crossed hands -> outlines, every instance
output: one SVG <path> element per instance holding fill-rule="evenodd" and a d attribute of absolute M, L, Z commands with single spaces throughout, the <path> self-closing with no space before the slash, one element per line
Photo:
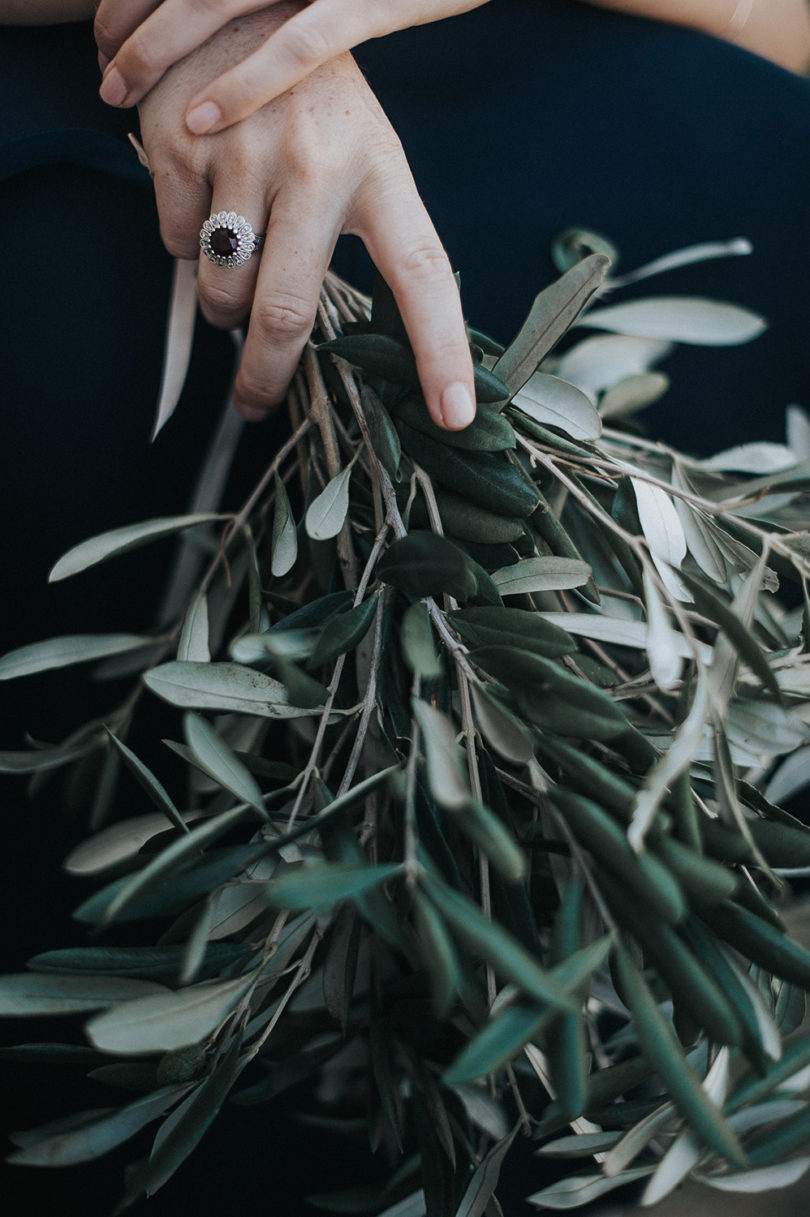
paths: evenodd
<path fill-rule="evenodd" d="M 483 0 L 250 0 L 100 0 L 95 21 L 101 63 L 107 65 L 100 95 L 113 105 L 140 104 L 141 136 L 152 166 L 163 241 L 171 254 L 185 259 L 199 256 L 199 229 L 211 212 L 236 210 L 266 239 L 264 251 L 239 268 L 220 267 L 200 259 L 199 287 L 202 312 L 215 325 L 231 328 L 250 320 L 234 391 L 235 405 L 246 418 L 259 420 L 281 401 L 315 320 L 320 286 L 340 233 L 359 235 L 396 298 L 413 347 L 425 399 L 434 421 L 451 430 L 469 425 L 475 413 L 472 365 L 457 288 L 448 259 L 418 194 L 399 141 L 348 50 L 365 39 L 474 8 Z"/>

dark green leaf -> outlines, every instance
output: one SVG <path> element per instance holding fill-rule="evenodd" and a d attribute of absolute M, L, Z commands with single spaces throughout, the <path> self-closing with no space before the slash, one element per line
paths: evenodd
<path fill-rule="evenodd" d="M 378 603 L 378 596 L 372 596 L 356 606 L 331 618 L 329 622 L 323 626 L 314 650 L 309 658 L 307 666 L 311 669 L 317 668 L 354 649 L 363 639 L 371 626 Z"/>
<path fill-rule="evenodd" d="M 364 384 L 361 388 L 361 400 L 372 446 L 377 457 L 391 479 L 396 479 L 401 456 L 401 445 L 397 431 L 388 412 L 378 396 L 369 386 Z"/>
<path fill-rule="evenodd" d="M 461 431 L 448 431 L 435 424 L 429 414 L 423 398 L 417 394 L 409 394 L 396 404 L 396 415 L 409 426 L 444 445 L 465 450 L 497 452 L 515 448 L 516 440 L 512 426 L 503 414 L 485 406 L 479 407 L 473 422 Z"/>
<path fill-rule="evenodd" d="M 150 1197 L 166 1182 L 197 1145 L 217 1114 L 228 1093 L 247 1062 L 247 1058 L 239 1058 L 241 1039 L 237 1037 L 207 1079 L 195 1089 L 161 1126 L 148 1161 L 134 1172 L 129 1182 L 127 1196 L 131 1201 L 144 1192 Z"/>
<path fill-rule="evenodd" d="M 9 1160 L 17 1165 L 55 1167 L 72 1165 L 97 1159 L 133 1136 L 149 1123 L 159 1117 L 185 1093 L 187 1086 L 170 1086 L 138 1099 L 125 1107 L 106 1113 L 99 1118 L 98 1113 L 90 1112 L 86 1123 L 69 1131 L 57 1129 L 47 1136 L 47 1127 L 35 1131 L 45 1134 L 42 1138 L 12 1154 Z"/>
<path fill-rule="evenodd" d="M 281 908 L 306 910 L 355 898 L 384 883 L 401 872 L 401 868 L 395 864 L 372 866 L 364 864 L 315 864 L 311 866 L 297 867 L 270 881 L 265 888 L 268 903 Z"/>
<path fill-rule="evenodd" d="M 576 642 L 564 629 L 547 621 L 537 613 L 524 609 L 507 607 L 473 606 L 449 614 L 448 620 L 466 645 L 471 648 L 490 645 L 511 646 L 536 652 L 546 658 L 556 658 L 576 651 Z"/>
<path fill-rule="evenodd" d="M 435 440 L 399 421 L 398 426 L 404 451 L 416 461 L 435 481 L 485 509 L 509 517 L 527 518 L 538 506 L 540 495 L 507 456 L 501 453 L 462 451 Z"/>
<path fill-rule="evenodd" d="M 495 972 L 517 985 L 529 996 L 556 1009 L 574 1009 L 572 1001 L 563 988 L 520 944 L 496 924 L 488 919 L 475 905 L 459 893 L 429 876 L 423 876 L 423 883 L 427 894 L 461 939 L 492 966 Z"/>
<path fill-rule="evenodd" d="M 717 1152 L 740 1168 L 747 1164 L 747 1159 L 736 1137 L 719 1110 L 708 1097 L 695 1073 L 687 1062 L 673 1030 L 661 1011 L 627 950 L 621 945 L 616 948 L 615 965 L 622 994 L 634 1017 L 636 1033 L 643 1052 L 667 1086 L 672 1101 L 691 1127 Z"/>
<path fill-rule="evenodd" d="M 436 596 L 446 593 L 460 600 L 466 600 L 476 593 L 476 581 L 468 566 L 466 557 L 461 550 L 446 539 L 429 532 L 416 531 L 392 544 L 377 564 L 377 574 L 380 579 L 415 597 Z"/>

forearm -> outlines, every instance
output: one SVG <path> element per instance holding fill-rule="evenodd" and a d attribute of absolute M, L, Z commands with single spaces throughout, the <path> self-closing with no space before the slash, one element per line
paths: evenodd
<path fill-rule="evenodd" d="M 0 24 L 15 25 L 41 25 L 63 23 L 93 18 L 95 9 L 93 0 L 0 0 Z"/>
<path fill-rule="evenodd" d="M 733 42 L 794 71 L 804 71 L 810 61 L 810 6 L 806 0 L 585 0 L 592 5 L 690 27 Z"/>

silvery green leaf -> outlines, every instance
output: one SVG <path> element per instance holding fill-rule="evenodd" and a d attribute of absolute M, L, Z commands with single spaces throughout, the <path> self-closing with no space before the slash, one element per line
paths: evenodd
<path fill-rule="evenodd" d="M 376 1217 L 425 1217 L 426 1211 L 426 1202 L 424 1190 L 420 1189 L 385 1209 Z"/>
<path fill-rule="evenodd" d="M 439 676 L 441 672 L 441 667 L 437 656 L 427 607 L 424 601 L 419 600 L 410 605 L 403 615 L 401 630 L 401 643 L 404 657 L 408 667 L 422 679 L 431 680 Z"/>
<path fill-rule="evenodd" d="M 72 1165 L 97 1159 L 132 1137 L 144 1127 L 162 1114 L 188 1090 L 187 1085 L 165 1087 L 138 1099 L 125 1107 L 107 1112 L 100 1116 L 94 1112 L 87 1113 L 87 1122 L 69 1130 L 56 1128 L 49 1136 L 45 1128 L 34 1131 L 44 1135 L 12 1154 L 8 1160 L 18 1165 L 54 1167 Z M 57 1127 L 64 1121 L 56 1121 Z"/>
<path fill-rule="evenodd" d="M 499 1140 L 506 1136 L 508 1131 L 508 1124 L 503 1104 L 491 1096 L 483 1085 L 461 1085 L 453 1088 L 463 1104 L 466 1112 L 472 1122 L 494 1140 Z"/>
<path fill-rule="evenodd" d="M 611 1178 L 620 1175 L 650 1143 L 677 1116 L 673 1104 L 668 1102 L 656 1108 L 640 1120 L 623 1134 L 617 1133 L 614 1138 L 614 1143 L 605 1157 L 602 1166 L 603 1172 Z"/>
<path fill-rule="evenodd" d="M 670 691 L 677 683 L 680 677 L 683 662 L 678 652 L 678 633 L 671 625 L 662 599 L 650 575 L 646 570 L 643 577 L 644 595 L 647 614 L 647 639 L 646 648 L 652 677 L 658 688 L 665 692 Z"/>
<path fill-rule="evenodd" d="M 793 491 L 781 494 L 764 495 L 753 502 L 737 506 L 730 506 L 727 510 L 736 517 L 751 519 L 778 520 L 788 506 L 796 500 L 797 494 Z"/>
<path fill-rule="evenodd" d="M 574 384 L 585 392 L 593 395 L 620 383 L 629 377 L 644 374 L 668 354 L 672 348 L 671 343 L 653 339 L 618 336 L 599 336 L 586 339 L 569 350 L 556 363 L 556 374 L 565 381 Z"/>
<path fill-rule="evenodd" d="M 567 1135 L 554 1140 L 544 1145 L 536 1151 L 538 1156 L 547 1157 L 578 1158 L 608 1151 L 618 1142 L 622 1135 L 621 1130 L 611 1130 L 603 1132 Z"/>
<path fill-rule="evenodd" d="M 556 343 L 568 329 L 603 281 L 610 264 L 609 259 L 603 254 L 593 254 L 580 261 L 536 297 L 528 316 L 516 337 L 495 364 L 493 371 L 508 387 L 511 395 L 522 387 Z"/>
<path fill-rule="evenodd" d="M 704 1150 L 696 1136 L 688 1130 L 681 1133 L 671 1145 L 657 1167 L 640 1200 L 640 1207 L 652 1207 L 676 1189 L 687 1177 L 700 1160 Z"/>
<path fill-rule="evenodd" d="M 67 745 L 49 748 L 4 751 L 0 751 L 0 773 L 11 774 L 36 774 L 52 769 L 62 767 L 86 755 L 99 746 L 98 740 L 87 740 L 72 747 Z"/>
<path fill-rule="evenodd" d="M 616 1178 L 609 1178 L 600 1174 L 584 1176 L 569 1176 L 527 1197 L 528 1202 L 540 1208 L 562 1210 L 579 1207 L 598 1199 L 619 1187 L 646 1177 L 655 1169 L 651 1166 L 632 1168 Z"/>
<path fill-rule="evenodd" d="M 454 726 L 446 715 L 420 699 L 412 698 L 412 709 L 422 734 L 422 746 L 424 750 L 428 780 L 433 796 L 440 805 L 456 811 L 470 802 L 471 794 L 468 781 L 462 765 L 461 752 L 455 738 L 456 734 Z"/>
<path fill-rule="evenodd" d="M 773 703 L 749 698 L 740 698 L 732 702 L 728 712 L 727 729 L 729 741 L 757 755 L 774 756 L 789 752 L 810 742 L 810 729 L 795 715 Z"/>
<path fill-rule="evenodd" d="M 232 980 L 204 982 L 175 992 L 163 992 L 123 1002 L 89 1021 L 85 1031 L 92 1044 L 102 1051 L 123 1055 L 171 1051 L 197 1043 L 214 1033 L 248 990 L 254 979 L 253 973 Z"/>
<path fill-rule="evenodd" d="M 753 246 L 747 238 L 737 238 L 726 241 L 701 243 L 686 247 L 655 259 L 639 268 L 616 278 L 611 278 L 610 285 L 612 289 L 622 288 L 638 281 L 689 265 L 713 259 L 731 256 L 747 255 L 753 252 Z"/>
<path fill-rule="evenodd" d="M 761 475 L 790 469 L 798 463 L 796 454 L 790 446 L 769 442 L 753 442 L 732 447 L 699 462 L 699 469 L 720 472 L 731 471 L 756 473 Z"/>
<path fill-rule="evenodd" d="M 267 903 L 263 893 L 264 889 L 263 882 L 271 877 L 277 864 L 276 858 L 263 858 L 247 869 L 245 877 L 241 882 L 224 886 L 216 890 L 211 923 L 208 935 L 209 941 L 217 941 L 242 930 L 256 918 L 267 911 Z"/>
<path fill-rule="evenodd" d="M 744 989 L 753 1009 L 763 1053 L 773 1061 L 779 1061 L 783 1054 L 783 1039 L 776 1022 L 770 1001 L 742 967 L 738 967 L 732 958 L 728 964 L 734 971 L 738 981 Z M 793 987 L 784 982 L 788 989 Z"/>
<path fill-rule="evenodd" d="M 134 752 L 111 732 L 109 732 L 110 738 L 130 771 L 158 808 L 166 814 L 171 822 L 182 831 L 187 831 L 187 827 L 181 815 L 173 801 L 161 783 L 152 772 L 137 756 Z"/>
<path fill-rule="evenodd" d="M 90 975 L 67 975 L 32 972 L 0 976 L 0 1015 L 13 1017 L 44 1016 L 80 1013 L 127 1002 L 134 998 L 162 996 L 169 992 L 164 986 L 150 981 L 125 977 Z"/>
<path fill-rule="evenodd" d="M 209 640 L 208 601 L 204 592 L 198 591 L 192 600 L 185 617 L 177 650 L 178 661 L 201 662 L 209 662 L 211 658 Z"/>
<path fill-rule="evenodd" d="M 743 344 L 759 336 L 766 329 L 766 322 L 759 316 L 744 308 L 697 297 L 660 296 L 642 299 L 590 312 L 580 324 L 625 335 L 700 345 L 719 346 Z"/>
<path fill-rule="evenodd" d="M 288 660 L 296 662 L 306 659 L 312 654 L 317 643 L 319 631 L 315 630 L 274 630 L 246 634 L 235 640 L 231 646 L 230 651 L 232 658 L 240 664 L 250 665 L 260 663 L 270 658 Z"/>
<path fill-rule="evenodd" d="M 658 808 L 677 777 L 688 769 L 699 754 L 706 736 L 709 713 L 709 697 L 706 677 L 702 673 L 698 678 L 690 710 L 673 737 L 669 739 L 661 756 L 648 772 L 634 802 L 628 839 L 634 849 L 641 850 Z"/>
<path fill-rule="evenodd" d="M 157 834 L 168 831 L 172 826 L 172 822 L 166 814 L 152 813 L 119 821 L 95 834 L 74 848 L 64 861 L 64 869 L 74 875 L 92 875 L 119 864 L 137 855 L 145 843 Z"/>
<path fill-rule="evenodd" d="M 787 408 L 786 417 L 786 426 L 787 444 L 793 452 L 797 461 L 810 461 L 810 417 L 805 410 L 796 405 L 792 405 Z"/>
<path fill-rule="evenodd" d="M 244 764 L 235 755 L 230 747 L 201 716 L 187 712 L 184 718 L 184 725 L 187 742 L 201 768 L 215 781 L 243 801 L 254 807 L 262 817 L 266 816 L 261 790 L 256 780 Z"/>
<path fill-rule="evenodd" d="M 709 525 L 713 538 L 721 552 L 728 560 L 732 568 L 742 574 L 750 572 L 760 564 L 761 555 L 728 533 L 722 526 L 712 521 Z M 776 592 L 779 588 L 779 578 L 771 568 L 767 567 L 763 570 L 761 580 L 763 589 L 770 592 Z"/>
<path fill-rule="evenodd" d="M 669 377 L 662 373 L 652 372 L 644 372 L 626 377 L 605 392 L 599 404 L 599 414 L 602 419 L 607 419 L 627 416 L 659 400 L 668 390 L 670 382 Z"/>
<path fill-rule="evenodd" d="M 765 791 L 765 797 L 770 801 L 781 805 L 810 783 L 810 747 L 803 747 L 786 757 L 769 781 Z"/>
<path fill-rule="evenodd" d="M 455 1217 L 483 1217 L 498 1183 L 504 1159 L 514 1140 L 519 1126 L 516 1126 L 512 1131 L 489 1151 L 476 1168 L 466 1188 L 456 1211 Z"/>
<path fill-rule="evenodd" d="M 305 528 L 308 536 L 314 540 L 326 540 L 339 535 L 347 516 L 349 507 L 349 483 L 354 463 L 350 463 L 347 467 L 329 481 L 323 490 L 310 504 L 305 517 Z"/>
<path fill-rule="evenodd" d="M 652 558 L 660 576 L 670 594 L 680 601 L 690 600 L 689 594 L 676 572 L 686 555 L 687 550 L 685 537 L 678 515 L 671 497 L 659 487 L 635 477 L 631 477 L 640 523 Z"/>
<path fill-rule="evenodd" d="M 160 391 L 156 416 L 151 437 L 152 442 L 173 414 L 180 399 L 191 357 L 198 299 L 197 290 L 197 260 L 175 259 L 171 289 Z"/>
<path fill-rule="evenodd" d="M 317 711 L 313 708 L 290 707 L 284 685 L 263 673 L 232 663 L 191 663 L 171 662 L 152 669 L 144 678 L 146 685 L 156 694 L 173 705 L 188 708 L 224 710 L 273 718 L 292 718 L 309 716 Z"/>
<path fill-rule="evenodd" d="M 705 516 L 699 509 L 678 496 L 674 496 L 674 503 L 684 534 L 689 552 L 706 575 L 716 583 L 725 584 L 726 576 L 726 566 L 721 552 L 712 534 Z M 679 462 L 674 462 L 672 470 L 672 483 L 675 488 L 687 492 L 694 493 L 694 488 L 688 478 Z"/>
<path fill-rule="evenodd" d="M 738 1134 L 743 1134 L 767 1124 L 774 1124 L 781 1120 L 805 1110 L 807 1105 L 804 1101 L 796 1099 L 777 1099 L 738 1110 L 728 1117 L 729 1124 Z"/>
<path fill-rule="evenodd" d="M 810 1157 L 801 1157 L 774 1166 L 723 1175 L 713 1175 L 701 1174 L 695 1177 L 700 1183 L 725 1192 L 754 1194 L 791 1186 L 798 1182 L 810 1166 Z"/>
<path fill-rule="evenodd" d="M 674 1141 L 657 1167 L 644 1192 L 641 1201 L 642 1207 L 652 1206 L 666 1196 L 685 1179 L 704 1153 L 704 1148 L 691 1130 L 685 1130 Z M 702 1085 L 708 1097 L 718 1108 L 722 1108 L 728 1091 L 730 1052 L 725 1046 L 718 1053 Z"/>
<path fill-rule="evenodd" d="M 512 404 L 543 425 L 556 427 L 574 439 L 587 440 L 597 439 L 601 433 L 601 418 L 587 396 L 573 385 L 557 377 L 541 372 L 535 372 L 513 399 Z"/>
<path fill-rule="evenodd" d="M 523 722 L 503 706 L 497 699 L 492 696 L 484 685 L 471 684 L 471 692 L 475 713 L 476 721 L 486 741 L 498 754 L 515 763 L 526 764 L 532 757 L 535 750 L 530 732 Z"/>
<path fill-rule="evenodd" d="M 532 593 L 550 590 L 562 590 L 583 586 L 591 576 L 591 569 L 588 564 L 577 559 L 548 556 L 536 556 L 522 559 L 514 564 L 494 572 L 492 578 L 502 596 Z"/>
<path fill-rule="evenodd" d="M 275 500 L 273 521 L 271 571 L 275 578 L 284 577 L 296 563 L 298 551 L 297 532 L 291 506 L 284 483 L 277 473 L 275 479 Z"/>
<path fill-rule="evenodd" d="M 103 658 L 113 655 L 145 648 L 152 648 L 155 640 L 146 636 L 122 634 L 70 635 L 57 637 L 17 648 L 0 658 L 0 680 L 6 680 Z"/>
<path fill-rule="evenodd" d="M 49 575 L 49 581 L 54 582 L 69 577 L 110 558 L 163 538 L 202 524 L 226 520 L 232 517 L 214 513 L 194 513 L 188 515 L 158 518 L 109 531 L 89 539 L 72 548 L 56 563 Z"/>
<path fill-rule="evenodd" d="M 569 633 L 599 641 L 644 650 L 647 643 L 647 627 L 644 622 L 592 613 L 567 613 L 543 612 L 542 616 L 551 623 L 566 629 Z M 678 633 L 674 637 L 678 655 L 684 658 L 692 658 L 694 653 L 690 642 Z M 698 642 L 697 655 L 707 663 L 711 658 L 711 647 Z"/>

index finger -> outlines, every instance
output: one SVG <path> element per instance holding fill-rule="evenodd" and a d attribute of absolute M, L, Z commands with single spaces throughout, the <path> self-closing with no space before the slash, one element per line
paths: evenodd
<path fill-rule="evenodd" d="M 126 39 L 159 7 L 161 0 L 101 0 L 96 5 L 96 12 L 94 20 L 94 36 L 99 50 L 108 60 L 113 58 Z"/>
<path fill-rule="evenodd" d="M 420 382 L 430 415 L 439 426 L 449 430 L 461 430 L 475 418 L 475 397 L 472 358 L 466 332 L 458 287 L 448 258 L 408 170 L 403 168 L 401 176 L 381 187 L 372 179 L 361 195 L 354 213 L 360 221 L 351 229 L 362 238 L 374 262 L 394 294 L 415 355 Z"/>
<path fill-rule="evenodd" d="M 278 0 L 264 0 L 264 5 L 257 4 L 257 0 L 218 0 L 214 3 L 197 0 L 134 0 L 124 8 L 120 0 L 102 0 L 96 19 L 96 37 L 100 49 L 113 60 L 107 66 L 100 93 L 103 100 L 114 106 L 133 106 L 142 99 L 170 67 L 199 47 L 233 19 L 254 11 L 259 7 L 272 7 Z"/>

